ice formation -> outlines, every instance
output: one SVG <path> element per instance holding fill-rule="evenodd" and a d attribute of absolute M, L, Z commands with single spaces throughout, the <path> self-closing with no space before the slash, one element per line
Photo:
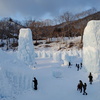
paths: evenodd
<path fill-rule="evenodd" d="M 68 55 L 65 51 L 62 55 L 63 64 L 64 66 L 67 65 L 68 66 L 70 60 Z"/>
<path fill-rule="evenodd" d="M 37 51 L 35 52 L 38 58 L 41 58 L 42 57 L 41 52 L 42 51 Z"/>
<path fill-rule="evenodd" d="M 58 78 L 62 78 L 64 76 L 62 75 L 63 73 L 60 68 L 59 66 L 58 68 L 57 68 L 53 71 L 52 72 L 53 77 Z"/>
<path fill-rule="evenodd" d="M 47 56 L 45 51 L 44 50 L 41 52 L 42 58 L 46 58 Z"/>
<path fill-rule="evenodd" d="M 52 56 L 52 52 L 51 51 L 47 51 L 46 54 L 48 58 L 51 58 Z"/>
<path fill-rule="evenodd" d="M 35 51 L 36 56 L 34 57 L 41 58 L 51 58 L 52 56 L 52 52 L 50 51 L 46 51 L 42 50 L 44 51 Z"/>
<path fill-rule="evenodd" d="M 54 52 L 53 55 L 53 62 L 60 62 L 61 60 L 61 53 L 59 52 Z"/>
<path fill-rule="evenodd" d="M 28 28 L 23 28 L 21 29 L 20 30 L 19 38 L 18 45 L 18 58 L 28 65 L 31 66 L 33 66 L 35 62 L 35 58 L 34 47 L 32 39 L 32 33 L 30 29 Z"/>
<path fill-rule="evenodd" d="M 0 60 L 2 63 L 0 63 L 0 100 L 7 100 L 5 99 L 1 99 L 3 98 L 7 98 L 12 97 L 16 95 L 20 94 L 27 90 L 31 90 L 32 88 L 32 84 L 31 86 L 33 77 L 33 70 L 32 72 L 31 68 L 27 67 L 28 66 L 16 57 L 16 53 L 11 53 L 13 52 L 8 53 L 0 50 L 0 56 L 3 58 L 1 59 Z M 9 99 L 12 100 L 14 99 Z"/>
<path fill-rule="evenodd" d="M 83 64 L 87 70 L 87 71 L 95 73 L 99 73 L 100 71 L 100 21 L 93 20 L 89 22 L 88 23 L 84 31 L 83 40 Z"/>

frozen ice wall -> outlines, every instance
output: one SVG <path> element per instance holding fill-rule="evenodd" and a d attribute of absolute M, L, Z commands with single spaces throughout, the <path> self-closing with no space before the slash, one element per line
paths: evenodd
<path fill-rule="evenodd" d="M 65 51 L 62 55 L 63 65 L 67 65 L 68 66 L 70 60 L 68 55 Z"/>
<path fill-rule="evenodd" d="M 0 79 L 0 100 L 1 100 L 1 98 L 5 98 L 12 97 L 15 95 L 15 96 L 24 92 L 27 90 L 31 90 L 32 88 L 32 84 L 31 86 L 32 82 L 33 76 L 32 70 L 31 72 L 30 69 L 26 68 L 28 69 L 23 70 L 23 68 L 21 69 L 20 67 L 19 69 L 13 66 L 14 68 L 11 67 L 10 69 L 4 68 L 3 67 L 0 71 L 0 77 L 1 75 Z"/>
<path fill-rule="evenodd" d="M 17 95 L 22 93 L 28 90 L 32 90 L 32 80 L 34 75 L 32 69 L 28 67 L 26 67 L 28 66 L 16 57 L 16 52 L 5 52 L 0 50 L 0 57 L 3 59 L 0 59 L 0 100 L 13 100 L 12 98 L 17 96 Z M 9 98 L 11 99 L 8 99 Z"/>
<path fill-rule="evenodd" d="M 35 61 L 34 62 L 35 58 L 34 47 L 32 39 L 32 33 L 30 29 L 28 28 L 24 28 L 20 29 L 19 39 L 18 44 L 18 58 L 28 65 L 31 66 L 33 66 Z"/>
<path fill-rule="evenodd" d="M 53 55 L 53 62 L 60 62 L 61 60 L 61 53 L 59 52 L 54 52 Z"/>
<path fill-rule="evenodd" d="M 87 70 L 87 71 L 95 73 L 99 73 L 100 71 L 100 21 L 93 20 L 89 22 L 88 23 L 84 31 L 83 40 L 83 64 Z"/>

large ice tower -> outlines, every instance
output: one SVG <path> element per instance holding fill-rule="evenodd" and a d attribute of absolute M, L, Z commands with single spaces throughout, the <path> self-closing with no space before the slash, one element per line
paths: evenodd
<path fill-rule="evenodd" d="M 21 29 L 20 30 L 20 31 L 18 43 L 18 58 L 28 65 L 30 66 L 34 66 L 34 64 L 35 60 L 34 62 L 35 58 L 34 47 L 32 39 L 32 33 L 30 29 L 28 28 L 23 28 Z"/>
<path fill-rule="evenodd" d="M 89 21 L 84 31 L 83 40 L 83 64 L 87 70 L 88 71 L 94 73 L 99 73 L 100 71 L 100 21 L 94 20 L 90 21 Z"/>

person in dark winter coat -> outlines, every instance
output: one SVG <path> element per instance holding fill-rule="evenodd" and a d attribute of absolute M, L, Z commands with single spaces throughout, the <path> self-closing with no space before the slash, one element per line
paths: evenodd
<path fill-rule="evenodd" d="M 34 89 L 37 90 L 37 88 L 38 82 L 36 78 L 34 76 L 34 81 L 33 79 L 34 85 Z"/>
<path fill-rule="evenodd" d="M 79 71 L 79 64 L 77 64 L 77 71 Z"/>
<path fill-rule="evenodd" d="M 83 85 L 83 95 L 87 95 L 86 91 L 87 85 L 85 82 Z"/>
<path fill-rule="evenodd" d="M 69 62 L 68 68 L 71 68 L 71 62 Z"/>
<path fill-rule="evenodd" d="M 80 80 L 79 81 L 79 84 L 77 86 L 77 90 L 81 91 L 79 92 L 82 93 L 83 82 Z"/>
<path fill-rule="evenodd" d="M 76 66 L 77 68 L 77 63 Z"/>
<path fill-rule="evenodd" d="M 82 69 L 82 63 L 80 63 L 80 69 Z"/>
<path fill-rule="evenodd" d="M 89 75 L 90 76 L 88 76 L 90 84 L 92 84 L 93 80 L 93 75 L 92 77 L 91 71 Z"/>

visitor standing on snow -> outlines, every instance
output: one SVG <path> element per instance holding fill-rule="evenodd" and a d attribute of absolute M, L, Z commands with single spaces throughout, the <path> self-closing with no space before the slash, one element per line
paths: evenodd
<path fill-rule="evenodd" d="M 81 91 L 79 92 L 82 93 L 83 82 L 80 80 L 79 81 L 79 84 L 77 86 L 77 90 Z"/>
<path fill-rule="evenodd" d="M 83 95 L 87 95 L 86 91 L 87 85 L 85 82 L 83 85 Z"/>
<path fill-rule="evenodd" d="M 90 76 L 88 76 L 90 84 L 92 84 L 93 80 L 93 75 L 92 77 L 91 71 L 89 75 Z"/>
<path fill-rule="evenodd" d="M 77 64 L 77 71 L 79 71 L 79 64 Z"/>
<path fill-rule="evenodd" d="M 68 68 L 71 68 L 71 62 L 69 62 Z"/>
<path fill-rule="evenodd" d="M 34 89 L 37 90 L 37 88 L 38 82 L 36 78 L 34 76 L 34 81 L 33 79 L 34 85 Z"/>
<path fill-rule="evenodd" d="M 77 63 L 76 66 L 77 68 Z"/>
<path fill-rule="evenodd" d="M 82 69 L 82 63 L 80 63 L 80 69 Z"/>

